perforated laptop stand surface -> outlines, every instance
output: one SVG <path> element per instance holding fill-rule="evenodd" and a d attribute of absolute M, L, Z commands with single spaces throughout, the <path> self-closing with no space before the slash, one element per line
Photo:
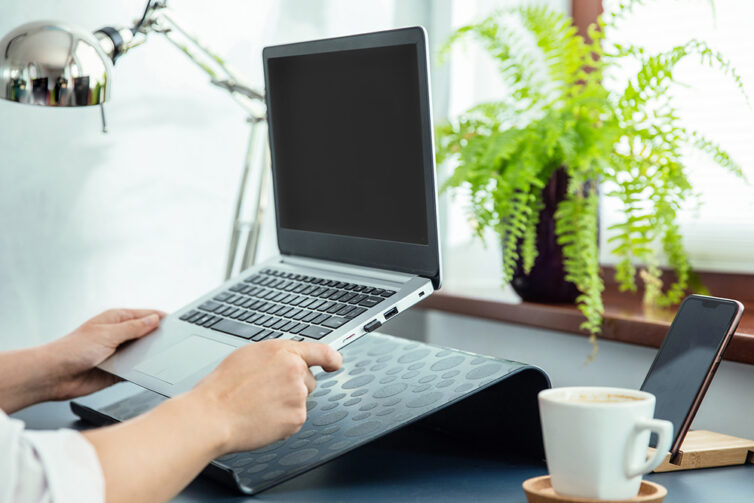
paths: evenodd
<path fill-rule="evenodd" d="M 549 379 L 540 369 L 524 364 L 411 341 L 373 332 L 342 349 L 344 364 L 338 372 L 318 375 L 316 388 L 307 401 L 308 418 L 301 430 L 287 439 L 253 451 L 229 454 L 213 461 L 202 474 L 249 494 L 254 494 L 296 476 L 406 425 L 421 420 L 427 426 L 475 443 L 497 448 L 504 452 L 540 457 L 542 450 L 536 395 L 539 390 L 549 387 Z M 108 400 L 107 390 L 71 403 L 72 411 L 83 419 L 98 425 L 127 420 L 151 409 L 167 398 L 129 384 L 137 391 L 126 398 L 116 397 Z"/>

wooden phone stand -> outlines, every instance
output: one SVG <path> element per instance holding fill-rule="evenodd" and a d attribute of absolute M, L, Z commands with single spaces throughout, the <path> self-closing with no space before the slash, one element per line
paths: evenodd
<path fill-rule="evenodd" d="M 665 472 L 727 466 L 740 465 L 749 463 L 754 464 L 754 441 L 703 430 L 692 430 L 686 434 L 679 452 L 671 461 L 669 454 L 661 464 L 653 472 Z M 650 448 L 650 452 L 654 452 L 654 448 Z"/>

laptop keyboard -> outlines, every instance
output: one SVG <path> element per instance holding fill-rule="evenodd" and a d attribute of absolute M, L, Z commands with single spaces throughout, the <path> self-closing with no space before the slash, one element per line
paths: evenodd
<path fill-rule="evenodd" d="M 396 293 L 394 291 L 267 268 L 249 277 L 181 316 L 183 321 L 254 341 L 279 338 L 284 334 L 291 334 L 294 340 L 320 339 Z"/>

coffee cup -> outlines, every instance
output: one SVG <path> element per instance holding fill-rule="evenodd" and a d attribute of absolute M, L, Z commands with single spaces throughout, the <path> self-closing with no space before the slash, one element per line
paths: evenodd
<path fill-rule="evenodd" d="M 610 500 L 632 498 L 638 494 L 643 474 L 651 472 L 663 461 L 671 445 L 673 427 L 671 422 L 653 418 L 656 398 L 652 394 L 636 390 L 606 387 L 565 387 L 540 391 L 538 398 L 547 464 L 554 492 L 564 496 Z M 653 431 L 658 436 L 657 449 L 647 460 L 650 435 Z"/>

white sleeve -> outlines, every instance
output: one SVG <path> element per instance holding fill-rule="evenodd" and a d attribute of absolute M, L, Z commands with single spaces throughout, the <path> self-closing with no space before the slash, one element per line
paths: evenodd
<path fill-rule="evenodd" d="M 95 448 L 79 433 L 72 430 L 42 431 L 24 431 L 24 422 L 9 417 L 0 410 L 0 503 L 104 503 L 104 479 Z"/>

